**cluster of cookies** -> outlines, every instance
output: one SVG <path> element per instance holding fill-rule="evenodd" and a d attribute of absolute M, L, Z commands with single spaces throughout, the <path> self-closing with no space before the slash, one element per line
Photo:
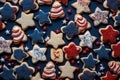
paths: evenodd
<path fill-rule="evenodd" d="M 1 32 L 0 41 L 0 80 L 58 80 L 98 80 L 119 80 L 120 70 L 120 64 L 119 60 L 120 56 L 120 42 L 119 38 L 120 34 L 119 32 L 120 20 L 120 0 L 96 0 L 95 2 L 91 0 L 0 0 L 0 28 Z M 95 7 L 96 9 L 92 9 L 92 7 L 95 3 L 100 5 L 100 6 Z M 45 7 L 49 7 L 45 10 L 41 9 L 41 7 Z M 9 26 L 13 27 L 9 30 L 7 30 Z M 105 7 L 101 10 L 101 5 Z M 58 28 L 51 28 L 56 26 Z M 109 21 L 111 18 L 113 21 Z M 45 27 L 49 25 L 51 27 Z M 6 33 L 6 35 L 3 34 Z M 72 14 L 72 19 L 71 17 Z M 61 23 L 62 20 L 62 25 Z"/>

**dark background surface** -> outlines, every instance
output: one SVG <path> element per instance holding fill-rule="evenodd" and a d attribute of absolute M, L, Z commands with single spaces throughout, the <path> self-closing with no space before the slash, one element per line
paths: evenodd
<path fill-rule="evenodd" d="M 68 16 L 71 19 L 69 20 L 74 20 L 74 16 L 76 12 L 76 11 L 77 10 L 70 5 L 74 2 L 76 2 L 76 0 L 69 0 L 68 6 L 64 6 L 62 3 L 63 9 L 64 7 L 65 16 L 64 18 L 55 20 L 52 20 L 52 25 L 46 25 L 47 27 L 46 33 L 44 37 L 45 38 L 47 37 L 45 36 L 50 36 L 50 31 L 56 31 L 57 29 L 61 30 L 60 29 L 63 25 L 62 21 Z M 51 60 L 50 57 L 50 50 L 51 46 L 49 46 L 48 45 L 46 54 L 47 58 L 47 61 L 45 62 L 38 62 L 35 64 L 32 63 L 31 58 L 31 57 L 28 58 L 23 61 L 27 62 L 30 66 L 33 66 L 36 70 L 36 72 L 32 75 L 35 75 L 37 71 L 37 66 L 40 66 L 41 68 L 40 73 L 42 74 L 43 69 L 45 66 L 47 62 Z M 93 28 L 89 29 L 89 30 L 92 35 L 97 37 L 97 41 L 101 41 L 100 39 L 100 35 L 98 30 L 101 28 L 103 28 L 107 26 L 107 25 L 100 24 L 99 26 L 95 27 L 94 28 L 93 21 L 94 20 L 90 19 L 89 14 L 83 13 L 82 16 L 83 16 L 91 23 L 91 27 Z M 7 28 L 1 31 L 0 32 L 0 36 L 2 36 L 7 40 L 12 40 L 12 39 L 11 35 L 5 35 L 5 31 L 6 29 L 10 30 L 10 34 L 11 33 L 12 27 L 17 24 L 18 25 L 16 22 L 9 21 L 8 20 L 6 24 Z M 102 3 L 94 1 L 91 1 L 90 5 L 89 6 L 92 14 L 94 12 L 96 7 L 98 7 L 103 10 L 105 9 L 102 4 Z M 100 72 L 100 64 L 103 64 L 104 68 L 105 68 L 103 76 L 104 74 L 105 76 L 106 71 L 110 70 L 109 69 L 107 63 L 108 65 L 108 60 L 103 60 L 105 59 L 99 61 L 101 62 L 99 63 L 95 66 L 97 72 Z M 83 63 L 82 63 L 80 59 L 79 60 L 75 60 L 75 64 L 71 64 L 71 65 L 79 67 L 80 69 L 79 71 L 75 72 L 74 77 L 75 75 L 74 80 L 78 80 L 77 75 L 82 72 Z M 41 26 L 40 28 L 38 21 L 34 20 L 36 24 L 37 25 L 33 28 L 30 28 L 25 31 L 26 35 L 27 35 L 33 32 L 33 31 L 35 27 L 40 30 L 38 31 L 43 31 L 42 28 Z M 71 40 L 68 41 L 65 36 L 64 34 L 64 39 L 66 43 L 67 46 L 70 42 L 75 42 L 77 46 L 78 44 L 79 46 L 80 41 L 78 37 L 79 36 L 76 36 Z M 93 53 L 95 59 L 97 55 L 93 51 L 93 49 L 99 48 L 97 47 L 100 47 L 95 45 L 95 43 L 93 48 L 92 50 L 91 48 L 90 51 L 86 53 L 88 54 L 86 54 L 80 53 L 80 58 L 82 57 L 86 57 L 90 52 Z M 38 8 L 42 9 L 45 12 L 49 12 L 51 8 L 51 4 L 50 6 L 44 5 L 43 5 Z M 26 45 L 24 46 L 28 46 L 30 50 L 32 49 L 32 45 L 31 40 L 32 39 L 28 38 L 28 42 L 24 44 Z M 56 67 L 57 72 L 56 70 L 57 77 L 59 76 L 58 72 L 59 72 L 58 66 L 60 65 L 64 65 L 66 61 L 66 59 L 64 59 L 64 62 L 60 64 L 56 64 L 55 63 Z M 17 3 L 17 6 L 19 6 L 19 12 L 17 13 L 17 17 L 18 19 L 21 15 L 22 9 L 21 5 L 20 7 Z M 8 65 L 9 61 L 6 60 L 4 64 L 5 64 L 8 68 L 12 68 L 15 66 L 10 66 Z M 113 22 L 112 18 L 109 18 L 109 24 L 113 26 L 114 22 Z M 9 54 L 2 54 L 1 53 L 0 58 L 6 56 L 4 55 L 12 56 Z M 39 46 L 42 47 L 46 47 L 45 44 L 38 43 Z M 72 11 L 72 14 L 68 14 L 67 11 L 69 9 L 73 10 Z M 37 10 L 38 11 L 33 11 L 32 13 L 34 12 L 34 17 L 37 13 L 38 14 L 39 11 Z M 111 61 L 112 60 L 120 61 L 120 59 L 114 59 L 111 57 Z M 106 44 L 104 45 L 108 48 L 110 48 L 110 46 Z M 15 61 L 14 60 L 15 64 L 14 65 L 20 64 Z M 97 76 L 96 80 L 100 80 L 99 76 L 98 78 Z M 4 5 L 0 3 L 0 7 L 1 7 Z M 116 28 L 117 29 L 120 31 L 120 27 Z M 80 61 L 80 63 L 77 63 L 77 61 Z M 13 44 L 12 46 L 17 46 L 15 45 Z M 0 63 L 1 64 L 2 64 L 4 63 Z M 18 46 L 20 45 L 16 45 Z M 111 56 L 111 52 L 110 55 Z M 120 36 L 119 37 L 120 39 Z M 84 48 L 83 49 L 84 51 Z"/>

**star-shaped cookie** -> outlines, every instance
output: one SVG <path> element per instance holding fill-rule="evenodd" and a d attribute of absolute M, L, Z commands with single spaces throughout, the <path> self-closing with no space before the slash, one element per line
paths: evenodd
<path fill-rule="evenodd" d="M 96 39 L 96 37 L 91 35 L 89 31 L 87 31 L 83 34 L 85 35 L 79 35 L 79 39 L 81 40 L 80 45 L 80 46 L 85 47 L 93 48 L 91 47 L 93 47 L 93 43 Z"/>
<path fill-rule="evenodd" d="M 29 28 L 30 27 L 34 27 L 35 25 L 35 23 L 33 19 L 34 14 L 33 13 L 27 14 L 23 12 L 21 13 L 21 17 L 15 21 L 20 24 L 21 24 L 22 29 L 25 30 Z"/>
<path fill-rule="evenodd" d="M 43 79 L 42 79 L 39 72 L 33 77 L 32 78 L 31 80 L 45 80 Z"/>
<path fill-rule="evenodd" d="M 94 58 L 93 57 L 92 53 L 91 53 L 86 57 L 81 58 L 81 60 L 82 60 L 84 64 L 83 67 L 86 68 L 93 69 L 94 70 L 95 69 L 95 65 L 100 61 Z"/>
<path fill-rule="evenodd" d="M 117 79 L 117 75 L 113 74 L 112 75 L 110 71 L 107 71 L 106 75 L 102 77 L 101 76 L 101 80 L 116 80 Z"/>
<path fill-rule="evenodd" d="M 98 6 L 95 10 L 95 12 L 89 15 L 94 21 L 94 26 L 98 26 L 100 23 L 107 24 L 108 24 L 108 15 L 109 11 L 103 10 L 101 10 Z"/>
<path fill-rule="evenodd" d="M 19 80 L 23 79 L 21 80 L 30 80 L 32 78 L 32 74 L 36 71 L 35 70 L 34 68 L 29 66 L 26 62 L 23 62 L 23 63 L 14 67 L 14 71 L 16 72 L 17 79 Z"/>
<path fill-rule="evenodd" d="M 59 68 L 62 72 L 60 76 L 62 78 L 69 77 L 67 78 L 73 79 L 74 78 L 74 74 L 73 74 L 77 67 L 71 66 L 69 61 L 68 61 L 64 64 L 66 65 L 60 66 L 59 67 Z"/>
<path fill-rule="evenodd" d="M 78 56 L 79 58 L 79 54 L 82 50 L 83 49 L 79 46 L 78 46 L 73 42 L 71 42 L 71 44 L 70 42 L 68 46 L 64 46 L 63 49 L 63 50 L 65 53 L 65 58 L 67 59 L 71 59 L 72 58 L 77 59 Z"/>
<path fill-rule="evenodd" d="M 116 43 L 118 44 L 112 44 L 111 47 L 113 51 L 112 52 L 112 56 L 115 58 L 120 58 L 120 42 Z"/>
<path fill-rule="evenodd" d="M 13 52 L 12 57 L 11 55 L 11 59 L 16 60 L 21 63 L 23 62 L 23 60 L 29 56 L 24 50 L 24 48 L 22 44 L 20 47 L 14 47 L 12 48 Z"/>
<path fill-rule="evenodd" d="M 4 52 L 7 53 L 11 53 L 11 50 L 10 45 L 12 44 L 12 40 L 6 40 L 2 37 L 0 35 L 0 54 Z"/>
<path fill-rule="evenodd" d="M 44 38 L 43 37 L 45 33 L 46 32 L 41 31 L 41 32 L 36 28 L 35 28 L 33 33 L 29 35 L 28 35 L 32 40 L 32 44 L 34 44 L 38 42 L 44 43 Z"/>
<path fill-rule="evenodd" d="M 39 21 L 39 25 L 42 26 L 47 23 L 50 24 L 52 23 L 49 17 L 49 12 L 46 13 L 44 12 L 40 9 L 39 12 L 39 14 L 34 17 L 35 19 Z"/>
<path fill-rule="evenodd" d="M 114 29 L 113 28 L 111 25 L 109 25 L 105 28 L 100 28 L 99 31 L 101 35 L 101 39 L 103 43 L 107 43 L 111 44 L 116 42 L 116 39 L 119 34 L 119 31 Z"/>
<path fill-rule="evenodd" d="M 75 9 L 76 7 L 76 13 L 80 13 L 80 14 L 84 12 L 86 13 L 90 13 L 89 4 L 90 4 L 90 0 L 76 0 L 78 1 L 72 4 L 72 5 Z"/>
<path fill-rule="evenodd" d="M 105 48 L 104 44 L 103 46 L 102 44 L 98 49 L 94 49 L 94 52 L 97 53 L 98 57 L 97 55 L 98 59 L 104 59 L 102 58 L 109 60 L 110 59 L 109 54 L 111 50 L 112 49 Z"/>
<path fill-rule="evenodd" d="M 32 58 L 32 62 L 35 63 L 39 61 L 46 61 L 47 60 L 45 54 L 45 53 L 47 49 L 48 48 L 41 48 L 36 44 L 34 45 L 32 50 L 28 51 L 28 53 Z"/>
<path fill-rule="evenodd" d="M 58 48 L 58 46 L 61 46 L 65 44 L 64 40 L 62 39 L 63 35 L 63 33 L 56 34 L 55 32 L 51 31 L 50 34 L 50 38 L 47 42 L 48 45 L 52 45 L 54 48 Z"/>
<path fill-rule="evenodd" d="M 9 69 L 5 66 L 4 68 L 3 66 L 3 72 L 0 73 L 0 77 L 1 77 L 5 80 L 16 80 L 15 73 L 14 75 L 14 70 L 13 69 Z"/>

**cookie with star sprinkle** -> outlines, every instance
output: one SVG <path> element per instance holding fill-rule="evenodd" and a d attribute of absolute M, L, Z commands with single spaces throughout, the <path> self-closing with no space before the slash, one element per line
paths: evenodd
<path fill-rule="evenodd" d="M 82 48 L 81 47 L 76 45 L 74 42 L 70 42 L 68 46 L 64 46 L 63 49 L 64 54 L 65 52 L 65 57 L 67 60 L 72 58 L 75 59 L 79 58 L 79 55 L 82 50 Z"/>
<path fill-rule="evenodd" d="M 28 13 L 32 10 L 37 10 L 39 7 L 37 3 L 36 4 L 36 0 L 20 0 L 19 3 L 19 5 L 21 5 L 23 9 L 24 12 L 27 13 Z"/>
<path fill-rule="evenodd" d="M 82 73 L 78 74 L 78 79 L 83 80 L 95 80 L 95 78 L 97 75 L 96 71 L 93 71 L 92 69 L 92 71 L 86 68 L 85 68 Z"/>
<path fill-rule="evenodd" d="M 11 53 L 12 51 L 11 52 L 11 47 L 10 47 L 12 43 L 12 40 L 5 40 L 1 35 L 0 37 L 0 54 L 5 53 L 3 52 L 7 53 Z"/>
<path fill-rule="evenodd" d="M 22 16 L 15 21 L 20 24 L 23 30 L 25 30 L 29 28 L 30 27 L 34 27 L 35 25 L 35 23 L 33 19 L 34 14 L 33 13 L 27 14 L 23 12 L 22 11 L 21 15 Z M 29 23 L 29 24 L 28 25 L 28 23 Z"/>
<path fill-rule="evenodd" d="M 117 75 L 113 74 L 112 75 L 110 71 L 107 71 L 106 75 L 102 77 L 101 76 L 101 80 L 117 80 Z"/>
<path fill-rule="evenodd" d="M 42 26 L 47 23 L 50 24 L 52 23 L 49 17 L 49 14 L 51 13 L 47 12 L 46 13 L 44 12 L 40 9 L 39 11 L 39 15 L 38 13 L 34 18 L 34 19 L 38 20 L 40 26 Z"/>
<path fill-rule="evenodd" d="M 16 80 L 16 75 L 15 77 L 14 70 L 13 69 L 9 69 L 5 66 L 3 66 L 3 72 L 0 73 L 0 77 L 4 80 Z"/>
<path fill-rule="evenodd" d="M 80 46 L 83 47 L 87 47 L 92 48 L 93 47 L 93 43 L 96 39 L 96 37 L 91 35 L 89 31 L 87 31 L 82 35 L 80 35 L 78 36 L 81 41 L 80 42 Z"/>
<path fill-rule="evenodd" d="M 19 8 L 16 6 L 11 5 L 9 2 L 7 2 L 3 5 L 4 6 L 0 8 L 0 13 L 2 17 L 2 20 L 16 20 L 16 13 L 18 12 Z"/>
<path fill-rule="evenodd" d="M 80 13 L 80 14 L 84 12 L 86 13 L 90 13 L 89 4 L 90 4 L 90 0 L 77 0 L 77 2 L 74 2 L 72 5 L 71 3 L 72 7 L 76 8 L 76 13 Z"/>
<path fill-rule="evenodd" d="M 101 41 L 104 43 L 112 44 L 116 42 L 116 39 L 119 34 L 119 31 L 114 29 L 113 28 L 111 25 L 109 25 L 105 28 L 100 28 L 99 31 L 101 35 Z"/>
<path fill-rule="evenodd" d="M 98 49 L 94 49 L 94 52 L 97 53 L 97 58 L 100 59 L 105 59 L 109 60 L 110 58 L 109 53 L 110 55 L 111 49 L 105 48 L 106 47 L 102 44 Z"/>
<path fill-rule="evenodd" d="M 65 45 L 65 41 L 62 39 L 63 35 L 63 33 L 60 33 L 56 34 L 55 32 L 51 31 L 50 34 L 50 38 L 47 42 L 47 44 L 53 46 L 54 48 L 58 48 L 60 46 Z"/>
<path fill-rule="evenodd" d="M 119 7 L 120 4 L 120 0 L 105 0 L 103 4 L 103 5 L 105 8 L 109 8 L 110 10 L 115 11 L 119 10 L 120 6 Z"/>
<path fill-rule="evenodd" d="M 32 76 L 32 75 L 35 71 L 35 69 L 27 64 L 26 62 L 21 63 L 23 64 L 17 65 L 14 67 L 14 71 L 16 72 L 16 76 L 18 80 L 31 80 Z"/>
<path fill-rule="evenodd" d="M 95 65 L 99 62 L 99 60 L 94 58 L 91 52 L 87 57 L 85 57 L 81 58 L 82 62 L 84 63 L 83 67 L 86 68 L 90 68 L 88 69 L 94 70 L 95 69 Z"/>
<path fill-rule="evenodd" d="M 73 38 L 75 35 L 79 34 L 78 28 L 76 27 L 74 22 L 72 21 L 70 21 L 66 26 L 62 26 L 61 29 L 61 30 L 65 35 L 66 33 L 66 38 L 69 40 Z"/>
<path fill-rule="evenodd" d="M 100 23 L 107 24 L 108 24 L 108 17 L 109 11 L 105 10 L 101 10 L 98 6 L 95 10 L 95 12 L 89 15 L 94 21 L 94 26 L 98 26 Z"/>
<path fill-rule="evenodd" d="M 32 34 L 28 35 L 32 40 L 32 44 L 34 44 L 38 42 L 43 43 L 44 43 L 44 38 L 43 37 L 45 33 L 46 32 L 40 31 L 36 28 L 35 28 Z"/>
<path fill-rule="evenodd" d="M 32 50 L 28 51 L 28 53 L 32 58 L 32 62 L 35 63 L 39 61 L 46 61 L 47 60 L 45 54 L 45 53 L 47 49 L 48 48 L 42 48 L 40 47 L 36 44 L 34 45 Z"/>
<path fill-rule="evenodd" d="M 12 48 L 13 52 L 12 57 L 11 55 L 11 59 L 16 60 L 20 63 L 22 63 L 24 59 L 28 57 L 29 56 L 24 50 L 24 45 L 23 44 L 19 47 L 14 47 Z"/>
<path fill-rule="evenodd" d="M 61 73 L 60 77 L 63 78 L 67 78 L 65 77 L 72 79 L 74 78 L 74 73 L 77 68 L 78 67 L 72 66 L 71 65 L 69 61 L 68 60 L 65 64 L 65 65 L 57 67 L 60 69 Z"/>
<path fill-rule="evenodd" d="M 45 80 L 43 79 L 42 79 L 39 72 L 33 77 L 32 78 L 31 80 Z"/>
<path fill-rule="evenodd" d="M 112 51 L 112 57 L 116 58 L 120 58 L 120 40 L 118 43 L 114 44 L 111 45 Z"/>

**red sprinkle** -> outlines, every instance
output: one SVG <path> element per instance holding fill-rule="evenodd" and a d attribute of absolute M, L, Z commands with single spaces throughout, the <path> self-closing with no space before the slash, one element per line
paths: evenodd
<path fill-rule="evenodd" d="M 70 18 L 68 17 L 65 18 L 67 19 L 65 20 L 70 21 Z"/>
<path fill-rule="evenodd" d="M 14 62 L 11 62 L 11 65 L 14 65 Z"/>
<path fill-rule="evenodd" d="M 75 60 L 71 60 L 71 63 L 74 64 L 75 62 Z"/>
<path fill-rule="evenodd" d="M 38 65 L 37 70 L 40 71 L 41 69 L 40 65 L 39 67 Z"/>
<path fill-rule="evenodd" d="M 67 13 L 71 14 L 73 12 L 71 11 L 73 10 L 69 9 L 68 8 Z"/>
<path fill-rule="evenodd" d="M 81 69 L 78 67 L 77 66 L 76 71 L 79 71 Z"/>
<path fill-rule="evenodd" d="M 60 30 L 56 30 L 56 32 L 55 30 L 56 34 L 60 33 Z"/>
<path fill-rule="evenodd" d="M 89 49 L 89 48 L 85 48 L 85 49 L 88 53 Z"/>
<path fill-rule="evenodd" d="M 112 12 L 112 16 L 115 16 L 116 14 L 116 12 Z"/>
<path fill-rule="evenodd" d="M 7 60 L 9 58 L 6 54 L 6 56 L 4 56 L 4 59 Z"/>
<path fill-rule="evenodd" d="M 86 54 L 88 52 L 85 50 L 84 49 L 83 54 Z"/>
<path fill-rule="evenodd" d="M 45 31 L 47 30 L 47 27 L 45 26 L 44 25 L 42 29 Z"/>
<path fill-rule="evenodd" d="M 96 41 L 95 45 L 96 43 L 96 45 L 100 45 L 100 42 Z"/>

